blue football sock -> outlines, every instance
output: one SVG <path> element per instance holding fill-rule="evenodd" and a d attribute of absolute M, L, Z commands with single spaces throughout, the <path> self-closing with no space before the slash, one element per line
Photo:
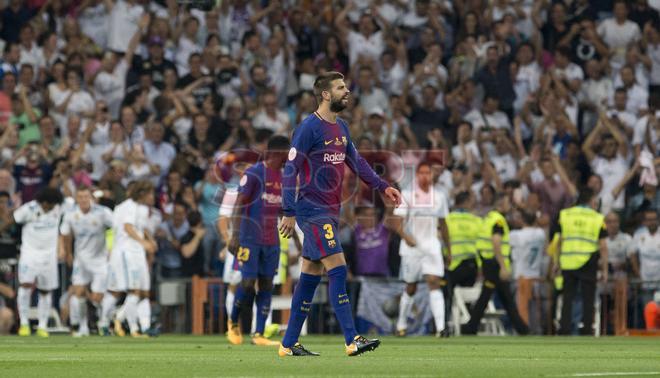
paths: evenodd
<path fill-rule="evenodd" d="M 345 265 L 341 265 L 328 271 L 329 285 L 329 299 L 332 305 L 345 337 L 346 345 L 351 344 L 357 334 L 354 323 L 350 302 L 346 290 L 346 286 L 347 270 Z"/>
<path fill-rule="evenodd" d="M 272 292 L 270 291 L 259 291 L 256 296 L 256 304 L 257 308 L 256 319 L 256 327 L 255 332 L 264 335 L 265 326 L 268 316 L 269 316 L 272 296 Z"/>
<path fill-rule="evenodd" d="M 282 345 L 287 348 L 292 346 L 297 342 L 304 322 L 311 307 L 311 303 L 316 289 L 322 277 L 303 273 L 301 273 L 300 279 L 295 289 L 291 306 L 291 312 L 285 335 L 282 341 Z"/>
<path fill-rule="evenodd" d="M 245 290 L 240 284 L 236 290 L 234 303 L 232 308 L 231 317 L 231 321 L 236 325 L 239 321 L 240 314 L 242 309 L 246 309 L 251 310 L 253 303 L 255 294 L 254 289 L 250 290 Z"/>

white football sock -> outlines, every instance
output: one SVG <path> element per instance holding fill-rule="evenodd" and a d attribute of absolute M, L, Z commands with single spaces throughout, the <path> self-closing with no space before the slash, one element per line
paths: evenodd
<path fill-rule="evenodd" d="M 71 326 L 74 327 L 79 326 L 80 322 L 80 299 L 76 295 L 72 295 L 69 299 L 69 321 Z"/>
<path fill-rule="evenodd" d="M 403 330 L 407 329 L 407 320 L 409 316 L 413 306 L 414 302 L 414 298 L 404 291 L 400 299 L 399 308 L 399 314 L 397 324 L 397 330 Z"/>
<path fill-rule="evenodd" d="M 20 321 L 21 326 L 25 326 L 29 325 L 29 312 L 31 299 L 32 289 L 20 286 L 18 289 L 17 296 L 17 303 L 18 313 Z"/>
<path fill-rule="evenodd" d="M 99 327 L 109 327 L 109 320 L 112 313 L 115 309 L 116 304 L 117 300 L 114 295 L 106 292 L 102 300 L 101 307 L 101 314 L 99 322 Z"/>
<path fill-rule="evenodd" d="M 124 303 L 120 306 L 115 315 L 115 318 L 120 322 L 124 322 L 122 321 L 126 320 L 126 301 L 124 301 Z"/>
<path fill-rule="evenodd" d="M 135 294 L 128 294 L 125 301 L 124 306 L 125 304 L 126 319 L 128 323 L 129 327 L 131 333 L 135 333 L 139 332 L 138 319 L 138 315 L 137 308 L 139 300 L 139 296 Z"/>
<path fill-rule="evenodd" d="M 433 315 L 435 322 L 437 332 L 442 332 L 445 328 L 445 307 L 444 296 L 441 290 L 437 289 L 435 290 L 431 290 L 429 295 L 430 299 L 430 303 L 431 311 Z"/>
<path fill-rule="evenodd" d="M 82 298 L 78 298 L 79 305 L 80 323 L 80 329 L 84 332 L 89 330 L 88 321 L 87 300 L 87 299 L 83 297 Z"/>
<path fill-rule="evenodd" d="M 38 296 L 38 328 L 46 329 L 48 325 L 48 321 L 52 304 L 52 296 L 51 292 L 43 293 L 40 292 Z"/>
<path fill-rule="evenodd" d="M 231 290 L 227 290 L 226 298 L 225 302 L 225 306 L 228 318 L 229 316 L 230 318 L 232 310 L 235 297 L 235 293 Z"/>
<path fill-rule="evenodd" d="M 137 311 L 140 328 L 143 333 L 147 331 L 151 326 L 151 304 L 149 298 L 144 298 L 140 300 L 137 306 Z"/>

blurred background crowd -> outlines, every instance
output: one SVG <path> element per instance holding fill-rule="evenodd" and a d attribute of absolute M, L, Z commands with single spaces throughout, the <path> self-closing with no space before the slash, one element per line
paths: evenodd
<path fill-rule="evenodd" d="M 640 240 L 656 233 L 659 205 L 657 160 L 660 134 L 660 1 L 520 0 L 282 0 L 220 0 L 207 11 L 171 0 L 3 0 L 0 23 L 0 250 L 3 257 L 15 254 L 18 235 L 10 221 L 13 209 L 31 200 L 43 186 L 58 187 L 69 198 L 79 185 L 94 185 L 99 202 L 111 206 L 124 200 L 128 182 L 148 178 L 158 187 L 157 208 L 164 220 L 157 234 L 160 249 L 154 262 L 154 281 L 193 276 L 221 276 L 223 240 L 215 226 L 225 189 L 239 182 L 231 163 L 260 154 L 271 134 L 290 135 L 297 124 L 317 108 L 311 85 L 319 72 L 338 71 L 344 74 L 352 92 L 351 105 L 340 115 L 349 122 L 356 146 L 383 177 L 401 187 L 411 186 L 417 162 L 433 161 L 435 186 L 446 194 L 451 205 L 457 192 L 471 191 L 479 216 L 491 210 L 497 193 L 506 192 L 514 205 L 507 217 L 513 229 L 522 226 L 521 210 L 535 214 L 534 224 L 550 231 L 561 209 L 572 206 L 582 186 L 599 193 L 600 212 L 607 217 L 609 256 L 613 277 L 630 277 L 632 290 L 648 298 L 660 285 L 660 247 L 639 253 Z M 370 233 L 388 214 L 379 197 L 360 188 L 356 178 L 347 172 L 342 238 L 354 277 L 398 277 L 398 238 L 394 232 Z M 181 255 L 179 240 L 190 231 L 204 235 L 192 263 Z M 1 269 L 0 303 L 12 302 L 14 272 L 5 262 Z M 549 264 L 543 264 L 534 278 L 551 287 Z M 292 246 L 290 264 L 295 264 L 296 250 Z M 64 279 L 70 261 L 61 263 Z M 630 316 L 629 323 L 639 322 L 639 316 Z M 639 309 L 635 298 L 629 308 Z"/>

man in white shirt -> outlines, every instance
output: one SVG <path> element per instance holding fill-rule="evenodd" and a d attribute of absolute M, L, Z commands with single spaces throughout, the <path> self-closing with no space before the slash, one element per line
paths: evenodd
<path fill-rule="evenodd" d="M 277 97 L 274 91 L 268 90 L 261 98 L 261 103 L 262 107 L 254 118 L 253 125 L 254 129 L 266 129 L 271 130 L 274 134 L 287 135 L 290 131 L 290 124 L 288 115 L 277 108 Z"/>
<path fill-rule="evenodd" d="M 604 134 L 600 139 L 600 147 L 597 152 L 592 148 L 597 136 L 601 134 L 604 122 L 601 122 L 591 133 L 583 145 L 582 149 L 590 164 L 593 172 L 601 178 L 603 184 L 599 196 L 601 200 L 601 210 L 607 213 L 610 209 L 615 210 L 623 210 L 625 193 L 623 191 L 614 198 L 612 196 L 613 191 L 625 176 L 628 170 L 628 164 L 624 158 L 627 154 L 627 142 L 620 132 L 618 136 L 625 144 L 621 143 L 611 134 Z"/>
<path fill-rule="evenodd" d="M 572 53 L 569 47 L 565 46 L 561 46 L 557 48 L 557 52 L 555 56 L 555 65 L 553 71 L 556 77 L 567 81 L 569 89 L 574 93 L 579 93 L 584 75 L 582 68 L 578 65 L 570 61 Z"/>
<path fill-rule="evenodd" d="M 498 110 L 499 104 L 499 99 L 493 95 L 487 95 L 485 99 L 481 110 L 475 109 L 469 112 L 464 118 L 464 119 L 472 124 L 475 135 L 476 136 L 482 128 L 484 132 L 489 132 L 495 129 L 505 129 L 511 132 L 511 124 L 505 113 Z"/>
<path fill-rule="evenodd" d="M 616 212 L 611 212 L 605 216 L 605 220 L 608 236 L 606 241 L 608 252 L 608 260 L 609 270 L 611 277 L 616 278 L 624 277 L 627 275 L 626 266 L 627 254 L 631 247 L 632 243 L 632 237 L 628 234 L 620 230 L 620 223 L 619 216 Z"/>
<path fill-rule="evenodd" d="M 73 260 L 73 266 L 72 277 L 73 293 L 70 300 L 70 321 L 74 331 L 74 336 L 85 336 L 89 335 L 87 311 L 87 298 L 85 294 L 88 285 L 90 289 L 89 298 L 98 309 L 106 289 L 108 265 L 108 256 L 105 244 L 105 231 L 112 226 L 112 211 L 106 207 L 93 203 L 91 188 L 81 186 L 76 193 L 76 207 L 64 215 L 60 229 L 63 240 L 64 249 L 67 254 L 67 261 Z"/>
<path fill-rule="evenodd" d="M 626 65 L 620 71 L 620 76 L 623 84 L 622 88 L 627 92 L 627 100 L 626 109 L 637 116 L 643 111 L 648 108 L 648 99 L 649 95 L 648 90 L 637 83 L 633 67 Z"/>
<path fill-rule="evenodd" d="M 141 336 L 138 323 L 138 304 L 141 292 L 150 290 L 150 277 L 146 253 L 155 253 L 157 246 L 147 231 L 149 224 L 149 207 L 154 201 L 154 186 L 148 181 L 139 181 L 132 184 L 129 188 L 130 198 L 120 204 L 115 208 L 113 216 L 113 228 L 114 238 L 113 247 L 110 258 L 108 292 L 103 298 L 101 319 L 99 325 L 105 335 L 106 334 L 110 316 L 115 307 L 117 299 L 122 293 L 127 293 L 125 303 L 126 319 L 129 325 L 131 336 L 137 337 Z M 115 333 L 123 336 L 123 328 L 115 321 Z"/>
<path fill-rule="evenodd" d="M 360 16 L 358 26 L 358 32 L 352 30 L 351 26 L 347 24 L 346 17 L 348 13 L 355 5 L 353 1 L 347 1 L 345 7 L 337 16 L 335 20 L 335 25 L 338 31 L 342 33 L 342 37 L 348 46 L 349 62 L 351 66 L 355 64 L 362 55 L 373 62 L 377 62 L 385 48 L 385 42 L 381 31 L 377 30 L 373 15 L 366 12 Z"/>
<path fill-rule="evenodd" d="M 640 27 L 635 22 L 628 20 L 628 9 L 627 2 L 623 0 L 615 0 L 613 7 L 614 17 L 606 19 L 599 24 L 597 28 L 597 32 L 602 39 L 609 47 L 611 55 L 610 62 L 613 68 L 617 70 L 625 63 L 625 55 L 627 47 L 632 43 L 637 42 L 641 37 Z"/>
<path fill-rule="evenodd" d="M 110 7 L 108 46 L 110 50 L 118 52 L 125 52 L 129 44 L 131 38 L 139 28 L 138 23 L 144 12 L 144 8 L 135 0 L 118 0 L 114 2 L 111 0 L 106 2 Z"/>
<path fill-rule="evenodd" d="M 23 225 L 21 237 L 21 245 L 18 269 L 18 279 L 20 286 L 17 293 L 17 305 L 20 322 L 19 336 L 30 336 L 29 314 L 32 292 L 35 287 L 38 291 L 38 322 L 37 335 L 41 337 L 48 337 L 47 325 L 52 304 L 52 290 L 56 289 L 59 284 L 57 269 L 59 237 L 58 229 L 62 215 L 61 205 L 63 198 L 59 190 L 51 188 L 44 188 L 37 194 L 36 199 L 21 206 L 13 214 L 14 221 L 18 224 Z"/>
<path fill-rule="evenodd" d="M 358 86 L 355 96 L 359 99 L 359 103 L 365 111 L 367 113 L 373 109 L 378 108 L 383 110 L 387 114 L 389 114 L 389 100 L 384 90 L 378 87 L 374 86 L 373 80 L 375 78 L 373 70 L 370 66 L 360 66 L 357 82 Z"/>
<path fill-rule="evenodd" d="M 144 141 L 143 146 L 145 155 L 149 164 L 159 166 L 158 182 L 169 172 L 170 165 L 176 154 L 176 150 L 172 144 L 163 141 L 165 131 L 163 125 L 158 122 L 154 122 L 148 127 L 147 140 Z"/>
<path fill-rule="evenodd" d="M 429 288 L 430 306 L 435 322 L 437 336 L 444 335 L 445 325 L 445 310 L 444 297 L 442 289 L 445 265 L 442 251 L 442 247 L 449 248 L 449 239 L 447 226 L 445 220 L 448 213 L 448 207 L 447 200 L 443 193 L 433 188 L 432 183 L 433 176 L 431 164 L 423 162 L 417 166 L 415 180 L 410 188 L 402 193 L 403 204 L 394 210 L 394 215 L 403 217 L 404 229 L 401 234 L 405 236 L 400 244 L 401 266 L 401 277 L 407 285 L 401 297 L 397 327 L 397 333 L 401 336 L 405 335 L 409 315 L 414 303 L 413 297 L 416 291 L 417 284 L 423 277 Z M 439 231 L 442 238 L 442 244 L 437 236 Z"/>
<path fill-rule="evenodd" d="M 643 215 L 643 223 L 647 230 L 635 234 L 632 241 L 632 246 L 628 254 L 631 258 L 633 273 L 643 281 L 649 281 L 651 282 L 642 284 L 641 299 L 641 303 L 645 304 L 652 300 L 654 292 L 660 289 L 660 233 L 658 230 L 658 215 L 655 210 L 646 210 Z"/>
<path fill-rule="evenodd" d="M 516 294 L 518 312 L 523 320 L 532 328 L 537 328 L 538 324 L 537 321 L 534 327 L 530 324 L 529 307 L 534 287 L 545 276 L 548 266 L 547 256 L 545 250 L 547 239 L 545 231 L 536 225 L 536 215 L 532 213 L 523 213 L 522 218 L 524 226 L 520 229 L 511 231 L 509 241 L 511 248 L 514 275 L 517 281 L 517 290 Z M 540 314 L 537 314 L 533 319 L 540 319 Z"/>

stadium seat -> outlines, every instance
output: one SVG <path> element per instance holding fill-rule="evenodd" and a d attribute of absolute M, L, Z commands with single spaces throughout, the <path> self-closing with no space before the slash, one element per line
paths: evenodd
<path fill-rule="evenodd" d="M 452 310 L 452 321 L 455 335 L 460 335 L 460 325 L 468 322 L 470 318 L 469 304 L 476 302 L 479 297 L 481 290 L 481 283 L 479 282 L 472 287 L 455 287 L 454 292 Z M 491 300 L 488 304 L 482 320 L 482 324 L 484 328 L 483 334 L 502 336 L 506 335 L 501 319 L 501 317 L 505 315 L 505 311 L 497 310 Z"/>

